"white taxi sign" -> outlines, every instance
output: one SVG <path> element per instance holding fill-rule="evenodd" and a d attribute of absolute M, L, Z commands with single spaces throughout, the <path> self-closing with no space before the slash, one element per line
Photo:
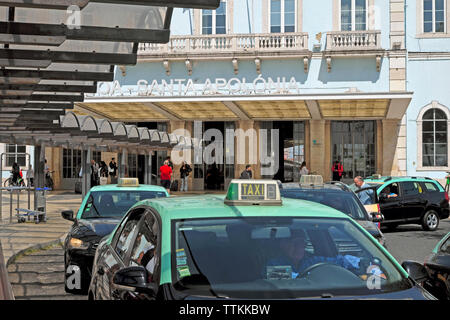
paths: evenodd
<path fill-rule="evenodd" d="M 323 185 L 323 177 L 320 175 L 302 175 L 300 179 L 300 185 Z"/>
<path fill-rule="evenodd" d="M 120 178 L 119 177 L 117 186 L 120 187 L 137 187 L 139 186 L 139 182 L 138 178 Z"/>
<path fill-rule="evenodd" d="M 230 184 L 225 200 L 225 204 L 232 205 L 282 205 L 279 187 L 277 181 L 271 180 L 261 180 L 233 179 Z"/>

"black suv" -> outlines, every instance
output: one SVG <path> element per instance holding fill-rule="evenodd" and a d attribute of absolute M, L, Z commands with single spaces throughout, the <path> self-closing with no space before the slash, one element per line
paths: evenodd
<path fill-rule="evenodd" d="M 385 216 L 381 226 L 386 226 L 392 229 L 401 224 L 418 224 L 422 225 L 423 229 L 432 231 L 437 229 L 441 219 L 445 219 L 449 217 L 449 196 L 439 182 L 430 178 L 422 177 L 369 177 L 363 180 L 371 187 L 376 187 L 381 213 Z"/>
<path fill-rule="evenodd" d="M 385 246 L 385 240 L 384 236 L 374 222 L 379 222 L 378 217 L 371 217 L 366 210 L 356 195 L 349 187 L 342 183 L 338 182 L 323 183 L 325 184 L 310 185 L 295 183 L 288 183 L 280 184 L 280 192 L 282 197 L 288 198 L 308 200 L 326 205 L 338 210 L 350 216 L 364 228 L 384 246 Z"/>

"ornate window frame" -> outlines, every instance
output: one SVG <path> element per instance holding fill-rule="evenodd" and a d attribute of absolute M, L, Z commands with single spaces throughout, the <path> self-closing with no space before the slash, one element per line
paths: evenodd
<path fill-rule="evenodd" d="M 450 20 L 450 0 L 444 0 L 444 15 L 445 13 L 444 22 L 444 32 L 430 32 L 424 33 L 424 24 L 423 13 L 424 9 L 423 2 L 425 0 L 416 0 L 416 38 L 449 38 L 450 36 L 449 30 Z"/>
<path fill-rule="evenodd" d="M 268 34 L 270 33 L 270 18 L 271 10 L 270 11 L 271 4 L 271 0 L 263 0 L 263 4 L 262 13 L 263 16 L 262 21 L 262 32 Z M 303 20 L 303 0 L 295 0 L 295 31 L 293 32 L 299 33 L 297 32 L 302 32 L 303 24 L 302 26 Z"/>
<path fill-rule="evenodd" d="M 417 164 L 416 171 L 448 171 L 450 167 L 450 109 L 437 101 L 433 101 L 429 104 L 424 106 L 419 113 L 416 120 L 417 132 Z M 422 138 L 423 116 L 428 110 L 436 108 L 442 111 L 446 114 L 447 120 L 447 166 L 443 166 L 423 167 L 423 149 Z"/>
<path fill-rule="evenodd" d="M 375 0 L 366 0 L 366 30 L 375 30 L 375 16 L 376 18 L 375 9 Z M 333 31 L 341 31 L 341 0 L 333 0 L 332 5 L 332 21 Z"/>
<path fill-rule="evenodd" d="M 220 0 L 220 2 L 225 2 L 226 4 L 225 26 L 226 32 L 225 34 L 229 34 L 233 33 L 233 22 L 234 0 Z M 198 9 L 194 11 L 194 25 L 197 27 L 194 27 L 194 33 L 197 35 L 203 35 L 203 27 L 202 23 L 203 17 L 203 9 Z M 212 25 L 213 33 L 210 35 L 215 35 L 215 22 L 216 10 L 213 10 L 212 14 L 213 16 L 213 27 Z"/>

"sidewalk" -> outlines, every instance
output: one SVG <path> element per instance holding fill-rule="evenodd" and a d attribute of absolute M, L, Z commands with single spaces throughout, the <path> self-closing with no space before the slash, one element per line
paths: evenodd
<path fill-rule="evenodd" d="M 3 250 L 6 267 L 11 263 L 16 256 L 30 250 L 41 249 L 64 241 L 65 236 L 73 222 L 65 220 L 61 217 L 61 211 L 68 210 L 78 211 L 82 199 L 80 194 L 75 194 L 71 191 L 59 190 L 49 192 L 47 199 L 47 222 L 36 224 L 34 222 L 18 223 L 16 218 L 17 196 L 13 195 L 13 216 L 12 223 L 10 223 L 10 199 L 8 193 L 3 192 L 2 205 L 2 215 L 0 218 L 0 240 Z M 225 195 L 225 191 L 190 191 L 186 192 L 172 192 L 171 196 L 185 196 L 207 194 L 220 194 Z M 28 196 L 26 192 L 20 195 L 20 208 L 28 208 Z M 33 195 L 31 195 L 31 210 L 33 207 Z"/>
<path fill-rule="evenodd" d="M 15 195 L 13 199 L 13 220 L 10 224 L 10 205 L 9 194 L 3 192 L 2 215 L 0 218 L 0 241 L 2 245 L 5 263 L 7 266 L 17 255 L 29 250 L 36 249 L 40 249 L 64 240 L 65 235 L 71 226 L 72 222 L 65 220 L 61 217 L 61 211 L 66 210 L 70 210 L 77 211 L 81 203 L 81 195 L 62 191 L 51 191 L 47 198 L 47 222 L 36 224 L 34 222 L 18 223 L 15 215 L 16 211 L 14 210 L 17 206 L 17 200 Z M 20 208 L 28 208 L 28 197 L 25 192 L 20 197 Z M 33 196 L 31 196 L 31 209 L 33 209 Z"/>

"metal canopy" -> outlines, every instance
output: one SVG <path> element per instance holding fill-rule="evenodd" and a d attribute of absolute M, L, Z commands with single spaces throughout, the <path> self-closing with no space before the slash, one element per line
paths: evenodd
<path fill-rule="evenodd" d="M 179 137 L 119 123 L 111 123 L 104 119 L 95 119 L 89 116 L 77 117 L 70 113 L 65 114 L 66 110 L 73 107 L 73 102 L 80 102 L 84 100 L 84 93 L 95 93 L 98 81 L 113 81 L 115 65 L 136 65 L 138 42 L 155 43 L 168 43 L 173 7 L 216 9 L 219 5 L 220 0 L 23 0 L 0 0 L 0 41 L 4 45 L 0 50 L 0 141 L 18 140 L 25 141 L 45 141 L 53 143 L 65 143 L 72 138 L 87 144 L 89 139 L 96 143 L 106 142 L 111 145 L 156 145 L 162 147 L 169 147 L 178 141 Z M 69 13 L 73 13 L 73 22 L 69 17 Z"/>

